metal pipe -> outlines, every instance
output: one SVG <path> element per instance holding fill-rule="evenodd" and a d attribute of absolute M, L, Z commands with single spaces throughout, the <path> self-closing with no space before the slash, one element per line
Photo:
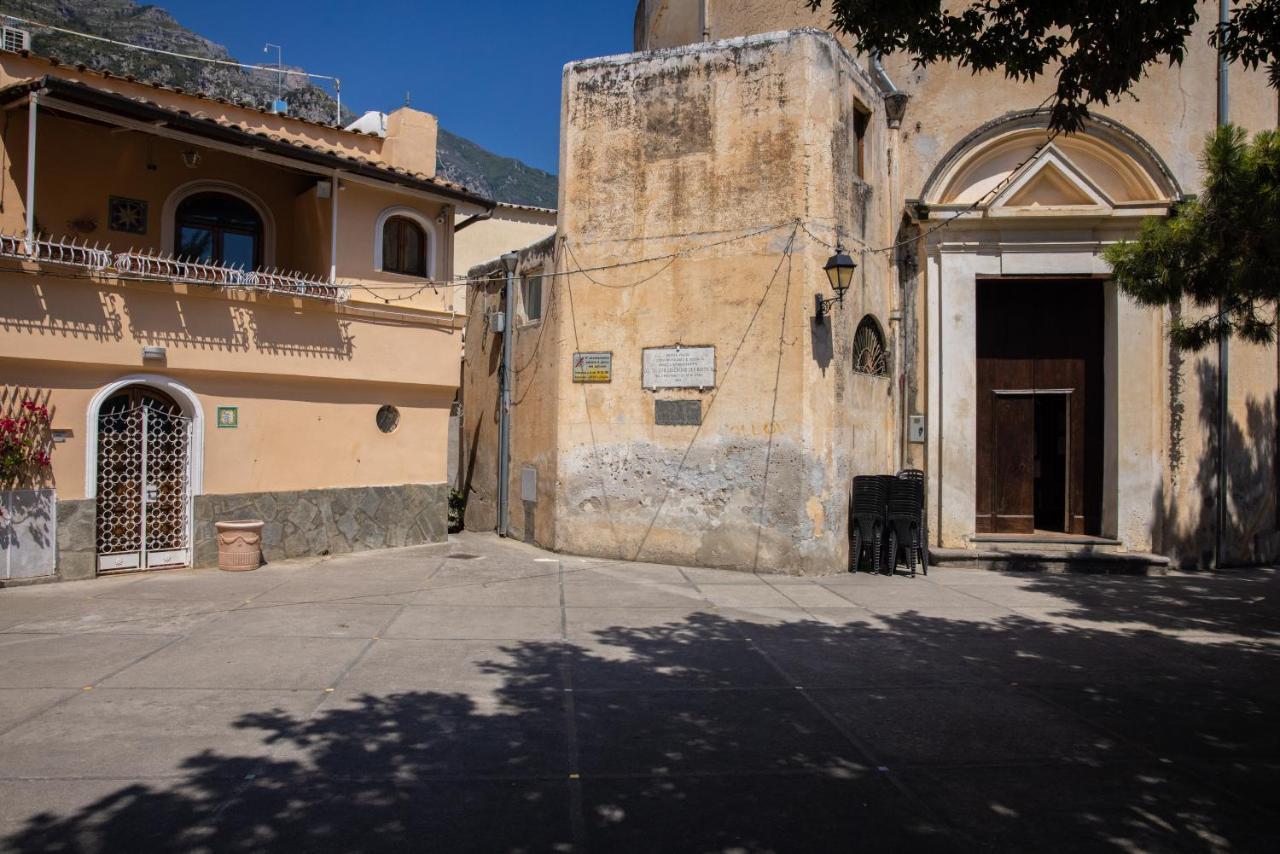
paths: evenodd
<path fill-rule="evenodd" d="M 875 52 L 871 58 L 873 70 L 887 93 L 896 93 L 900 91 L 893 82 L 882 65 L 881 54 Z"/>
<path fill-rule="evenodd" d="M 702 0 L 700 7 L 701 29 L 701 41 L 705 43 L 710 41 L 709 0 Z"/>
<path fill-rule="evenodd" d="M 37 119 L 39 92 L 33 92 L 29 96 L 27 145 L 25 223 L 27 255 L 31 255 L 34 251 L 35 231 L 35 198 L 37 127 Z"/>
<path fill-rule="evenodd" d="M 1217 490 L 1215 538 L 1215 568 L 1222 568 L 1226 562 L 1226 533 L 1228 520 L 1227 440 L 1229 375 L 1229 341 L 1221 334 L 1218 341 L 1218 395 Z M 1228 60 L 1220 40 L 1218 56 L 1218 77 L 1217 124 L 1220 128 L 1229 122 L 1229 101 Z M 1219 0 L 1219 26 L 1224 27 L 1230 20 L 1230 0 Z M 1220 299 L 1218 306 L 1219 318 L 1221 322 L 1223 306 Z"/>
<path fill-rule="evenodd" d="M 514 299 L 515 272 L 519 256 L 512 252 L 502 256 L 505 272 L 503 347 L 499 408 L 499 445 L 497 499 L 498 535 L 505 537 L 509 535 L 509 488 L 510 470 L 511 388 L 513 379 Z"/>
<path fill-rule="evenodd" d="M 330 261 L 329 280 L 330 284 L 336 284 L 337 278 L 336 272 L 338 249 L 338 213 L 340 184 L 339 173 L 336 169 L 331 178 L 331 222 Z"/>

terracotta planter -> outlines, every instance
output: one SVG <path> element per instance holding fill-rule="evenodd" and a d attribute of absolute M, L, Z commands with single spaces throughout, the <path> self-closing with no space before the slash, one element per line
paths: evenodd
<path fill-rule="evenodd" d="M 245 571 L 257 569 L 261 562 L 261 533 L 265 523 L 261 520 L 215 521 L 218 546 L 218 568 L 228 571 Z"/>

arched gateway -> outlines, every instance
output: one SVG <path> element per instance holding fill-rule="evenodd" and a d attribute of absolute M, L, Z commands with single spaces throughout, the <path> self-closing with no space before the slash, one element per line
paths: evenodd
<path fill-rule="evenodd" d="M 126 379 L 99 390 L 90 407 L 90 446 L 93 457 L 89 471 L 89 494 L 96 497 L 96 540 L 97 564 L 99 573 L 188 566 L 192 558 L 192 493 L 196 419 L 190 411 L 195 396 L 170 381 L 157 384 Z"/>
<path fill-rule="evenodd" d="M 1114 122 L 1093 119 L 1082 133 L 1052 137 L 1046 132 L 1043 112 L 1007 116 L 974 132 L 953 149 L 930 175 L 920 202 L 926 229 L 946 219 L 949 226 L 932 231 L 926 245 L 929 353 L 931 507 L 937 512 L 937 545 L 956 546 L 1007 536 L 1093 536 L 1117 539 L 1131 549 L 1149 550 L 1153 539 L 1152 498 L 1160 483 L 1159 436 L 1151 414 L 1159 410 L 1160 313 L 1134 305 L 1116 292 L 1101 254 L 1105 245 L 1135 234 L 1142 217 L 1164 214 L 1180 194 L 1176 181 L 1151 147 Z"/>

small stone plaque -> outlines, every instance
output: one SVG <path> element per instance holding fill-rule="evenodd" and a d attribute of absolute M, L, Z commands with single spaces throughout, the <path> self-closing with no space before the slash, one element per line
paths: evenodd
<path fill-rule="evenodd" d="M 673 388 L 714 388 L 716 383 L 715 360 L 715 348 L 711 346 L 696 346 L 690 347 L 677 345 L 668 347 L 644 348 L 642 354 L 642 387 L 648 389 Z"/>
<path fill-rule="evenodd" d="M 655 424 L 662 426 L 700 426 L 702 417 L 701 400 L 670 400 L 656 399 L 655 404 Z"/>

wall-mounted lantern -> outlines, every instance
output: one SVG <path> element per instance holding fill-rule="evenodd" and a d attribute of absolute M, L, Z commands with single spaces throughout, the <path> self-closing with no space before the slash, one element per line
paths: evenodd
<path fill-rule="evenodd" d="M 827 261 L 823 268 L 828 278 L 835 295 L 831 298 L 825 298 L 820 294 L 815 294 L 815 315 L 818 323 L 822 323 L 825 316 L 830 313 L 831 306 L 836 303 L 842 304 L 844 296 L 850 286 L 853 274 L 857 265 L 841 246 L 837 245 L 835 252 Z"/>

